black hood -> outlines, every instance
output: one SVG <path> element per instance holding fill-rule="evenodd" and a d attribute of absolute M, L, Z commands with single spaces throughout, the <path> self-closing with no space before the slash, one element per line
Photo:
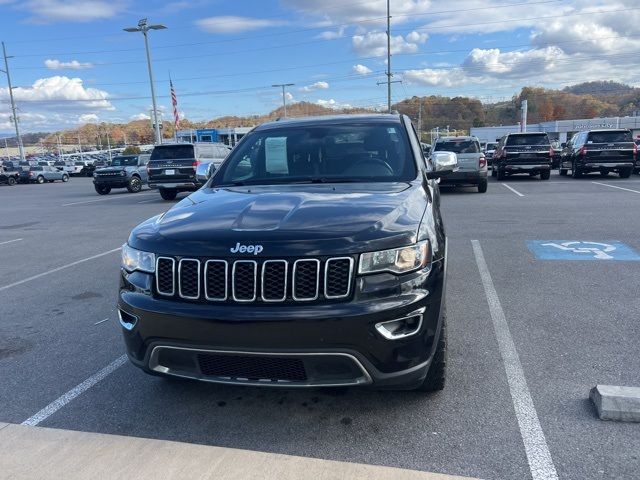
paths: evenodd
<path fill-rule="evenodd" d="M 330 255 L 362 252 L 407 245 L 415 242 L 419 226 L 424 213 L 426 192 L 420 182 L 407 183 L 389 183 L 258 186 L 212 189 L 202 189 L 181 201 L 162 216 L 151 219 L 135 228 L 128 241 L 132 247 L 160 254 L 175 255 L 228 257 L 231 249 L 237 245 L 262 245 L 261 257 L 317 255 Z M 232 255 L 253 257 L 253 253 Z"/>

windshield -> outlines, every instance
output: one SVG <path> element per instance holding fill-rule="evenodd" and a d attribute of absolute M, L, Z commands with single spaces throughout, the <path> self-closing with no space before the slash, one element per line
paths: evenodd
<path fill-rule="evenodd" d="M 43 171 L 43 167 L 41 166 L 33 166 L 29 169 L 32 171 Z"/>
<path fill-rule="evenodd" d="M 138 161 L 138 157 L 134 156 L 130 156 L 126 157 L 114 157 L 112 161 L 111 166 L 121 167 L 126 166 L 137 166 Z"/>
<path fill-rule="evenodd" d="M 627 142 L 632 142 L 632 136 L 630 131 L 610 131 L 608 132 L 591 132 L 588 134 L 587 143 L 604 143 Z"/>
<path fill-rule="evenodd" d="M 150 158 L 151 161 L 158 160 L 188 159 L 194 158 L 194 149 L 193 145 L 188 144 L 186 145 L 178 145 L 158 146 L 154 148 Z"/>
<path fill-rule="evenodd" d="M 233 151 L 214 178 L 214 185 L 239 184 L 258 184 L 351 181 L 384 182 L 413 180 L 416 175 L 416 168 L 406 136 L 398 124 L 341 124 L 331 125 L 295 127 L 271 129 L 252 133 Z"/>
<path fill-rule="evenodd" d="M 487 143 L 486 148 L 486 150 L 495 150 L 497 146 L 497 143 Z"/>
<path fill-rule="evenodd" d="M 443 151 L 457 153 L 480 153 L 480 147 L 478 142 L 474 140 L 466 139 L 453 140 L 447 140 L 437 141 L 433 151 Z"/>
<path fill-rule="evenodd" d="M 550 145 L 550 143 L 547 134 L 534 134 L 528 135 L 510 135 L 506 143 L 507 146 L 538 145 Z"/>

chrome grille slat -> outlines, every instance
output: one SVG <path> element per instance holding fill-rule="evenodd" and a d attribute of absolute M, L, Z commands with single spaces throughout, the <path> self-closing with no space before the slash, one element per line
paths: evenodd
<path fill-rule="evenodd" d="M 284 302 L 287 297 L 287 288 L 288 284 L 287 280 L 288 274 L 288 262 L 285 260 L 267 260 L 263 262 L 261 272 L 261 299 L 266 302 Z M 276 265 L 281 265 L 285 268 L 282 274 L 282 281 L 283 285 L 282 290 L 282 295 L 276 297 L 268 295 L 269 291 L 274 288 L 271 284 L 265 289 L 266 282 L 265 281 L 265 274 L 272 264 L 275 268 Z M 271 275 L 267 273 L 270 277 L 267 281 L 279 281 L 278 274 L 277 272 L 272 272 Z M 271 278 L 275 274 L 275 279 Z"/>
<path fill-rule="evenodd" d="M 179 261 L 178 268 L 178 293 L 181 298 L 195 300 L 200 297 L 200 287 L 201 279 L 200 266 L 200 261 L 196 259 L 184 259 L 184 258 Z M 196 268 L 195 273 L 195 279 L 186 277 L 193 277 L 193 268 L 194 264 Z M 193 285 L 195 282 L 195 290 Z"/>
<path fill-rule="evenodd" d="M 209 260 L 205 262 L 204 276 L 205 286 L 204 288 L 206 300 L 213 301 L 226 301 L 228 297 L 228 262 L 224 260 Z M 222 281 L 224 285 L 224 295 L 218 296 L 208 294 L 210 292 L 209 288 L 211 283 L 209 276 L 209 269 L 218 267 L 221 265 L 225 266 L 224 267 L 224 272 Z"/>
<path fill-rule="evenodd" d="M 284 259 L 260 259 L 256 260 L 242 259 L 205 259 L 158 256 L 156 261 L 155 288 L 157 294 L 163 297 L 170 297 L 194 301 L 251 303 L 256 301 L 265 303 L 308 302 L 324 299 L 329 300 L 346 299 L 352 295 L 356 260 L 349 256 L 325 258 L 299 258 L 292 262 Z"/>
<path fill-rule="evenodd" d="M 156 260 L 156 289 L 159 294 L 165 296 L 175 296 L 175 258 L 159 256 Z M 166 278 L 161 278 L 170 275 L 171 277 L 170 282 L 171 286 L 171 290 L 163 288 L 165 282 L 170 281 Z M 162 265 L 164 265 L 169 262 L 171 265 L 170 271 L 166 272 Z"/>
<path fill-rule="evenodd" d="M 232 269 L 232 298 L 238 302 L 252 302 L 256 300 L 257 292 L 257 262 L 252 260 L 238 260 L 234 262 Z M 246 265 L 252 265 L 252 271 L 249 276 L 240 278 L 240 276 L 237 272 L 239 265 L 241 269 Z M 252 291 L 252 295 L 250 297 L 246 295 L 242 297 L 237 296 L 237 290 L 247 290 L 247 287 L 239 285 L 240 280 L 244 283 L 250 283 L 248 289 Z M 243 272 L 242 276 L 249 272 Z M 251 276 L 253 277 L 251 281 Z"/>
<path fill-rule="evenodd" d="M 319 295 L 320 260 L 316 259 L 299 259 L 294 262 L 292 277 L 292 298 L 297 301 L 312 301 L 317 299 Z M 303 282 L 308 283 L 309 278 L 314 275 L 313 270 L 308 269 L 313 265 L 315 265 L 315 289 L 313 295 L 298 294 L 303 291 L 301 285 Z"/>

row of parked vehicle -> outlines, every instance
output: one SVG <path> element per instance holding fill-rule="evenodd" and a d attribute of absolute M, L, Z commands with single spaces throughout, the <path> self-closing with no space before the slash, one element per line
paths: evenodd
<path fill-rule="evenodd" d="M 521 173 L 532 175 L 539 175 L 544 180 L 548 179 L 552 169 L 558 169 L 561 176 L 567 176 L 570 172 L 572 177 L 577 178 L 590 173 L 597 172 L 603 177 L 615 172 L 622 178 L 629 178 L 633 172 L 640 173 L 640 160 L 637 153 L 640 141 L 634 141 L 630 129 L 595 129 L 575 133 L 568 142 L 557 145 L 553 144 L 545 132 L 526 132 L 507 134 L 494 144 L 488 143 L 483 150 L 488 164 L 492 170 L 492 175 L 500 181 L 511 175 Z"/>
<path fill-rule="evenodd" d="M 229 146 L 219 143 L 204 143 L 187 143 L 165 144 L 157 146 L 153 149 L 151 154 L 125 155 L 114 157 L 109 167 L 97 169 L 93 174 L 93 181 L 96 192 L 101 195 L 109 194 L 113 188 L 125 188 L 132 193 L 140 192 L 145 184 L 153 189 L 157 189 L 164 200 L 174 200 L 179 192 L 196 191 L 206 182 L 212 172 L 218 168 L 231 150 Z"/>

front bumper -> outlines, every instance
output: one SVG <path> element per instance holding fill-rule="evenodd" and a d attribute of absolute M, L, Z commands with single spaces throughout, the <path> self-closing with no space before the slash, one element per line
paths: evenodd
<path fill-rule="evenodd" d="M 387 274 L 357 278 L 353 300 L 333 303 L 267 305 L 258 303 L 250 305 L 199 303 L 157 299 L 152 296 L 153 276 L 137 272 L 130 274 L 122 272 L 118 306 L 128 355 L 133 364 L 152 374 L 165 374 L 218 383 L 298 387 L 370 385 L 380 388 L 411 388 L 419 385 L 427 374 L 440 333 L 441 321 L 441 302 L 445 286 L 445 261 L 441 260 L 433 263 L 430 271 L 405 275 L 403 279 Z M 423 316 L 417 330 L 409 336 L 388 340 L 376 330 L 376 324 L 416 314 Z M 233 374 L 216 370 L 220 363 L 245 366 L 265 372 L 263 379 L 259 375 Z M 306 374 L 283 379 L 270 378 L 269 370 L 274 363 L 290 372 L 299 369 Z"/>
<path fill-rule="evenodd" d="M 107 177 L 103 178 L 99 177 L 94 177 L 93 181 L 94 185 L 99 186 L 107 186 L 113 188 L 123 188 L 127 187 L 129 183 L 129 179 L 126 177 L 116 176 L 111 177 Z"/>

